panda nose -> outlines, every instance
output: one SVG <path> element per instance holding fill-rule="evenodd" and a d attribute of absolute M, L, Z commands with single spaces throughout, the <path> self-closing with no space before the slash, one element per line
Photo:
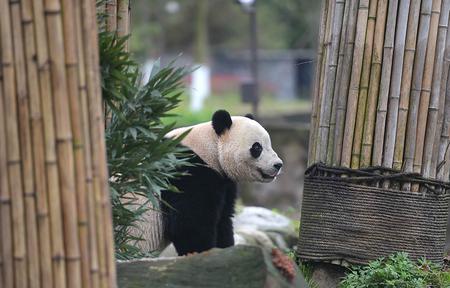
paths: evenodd
<path fill-rule="evenodd" d="M 273 165 L 275 169 L 276 168 L 278 170 L 280 170 L 282 168 L 283 164 L 282 162 L 278 163 Z"/>

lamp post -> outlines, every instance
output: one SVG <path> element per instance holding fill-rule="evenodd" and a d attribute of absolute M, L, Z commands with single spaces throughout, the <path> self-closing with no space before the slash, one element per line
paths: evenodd
<path fill-rule="evenodd" d="M 240 4 L 245 12 L 249 14 L 249 22 L 250 44 L 250 63 L 251 79 L 251 83 L 250 87 L 252 87 L 251 94 L 252 112 L 256 118 L 258 115 L 258 107 L 260 98 L 259 95 L 259 90 L 258 67 L 258 48 L 257 29 L 256 8 L 255 4 L 256 0 L 234 0 Z"/>

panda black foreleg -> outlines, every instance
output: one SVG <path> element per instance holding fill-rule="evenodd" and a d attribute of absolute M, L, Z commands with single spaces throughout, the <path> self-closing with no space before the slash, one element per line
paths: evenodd
<path fill-rule="evenodd" d="M 180 223 L 176 223 L 173 228 L 173 232 L 170 238 L 174 245 L 177 252 L 180 256 L 196 252 L 198 253 L 206 251 L 216 247 L 216 240 L 217 234 L 215 225 L 212 223 L 203 223 L 185 222 Z"/>
<path fill-rule="evenodd" d="M 217 242 L 216 247 L 221 248 L 226 248 L 234 245 L 234 236 L 232 219 L 230 217 L 226 216 L 222 218 L 218 224 L 217 235 Z"/>

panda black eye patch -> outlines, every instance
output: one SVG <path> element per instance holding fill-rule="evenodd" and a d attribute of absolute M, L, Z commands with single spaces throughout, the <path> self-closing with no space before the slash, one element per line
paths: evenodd
<path fill-rule="evenodd" d="M 250 150 L 250 152 L 253 158 L 258 158 L 261 154 L 263 149 L 260 143 L 259 142 L 255 142 L 252 146 Z"/>

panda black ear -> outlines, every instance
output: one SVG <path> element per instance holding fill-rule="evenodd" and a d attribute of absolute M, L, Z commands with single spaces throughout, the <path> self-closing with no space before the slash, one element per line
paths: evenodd
<path fill-rule="evenodd" d="M 230 115 L 227 111 L 223 110 L 218 110 L 213 114 L 212 119 L 212 125 L 217 135 L 219 135 L 223 134 L 225 130 L 229 129 L 232 125 L 232 120 Z"/>
<path fill-rule="evenodd" d="M 244 116 L 252 120 L 255 120 L 254 116 L 252 116 L 254 115 L 249 113 Z"/>

